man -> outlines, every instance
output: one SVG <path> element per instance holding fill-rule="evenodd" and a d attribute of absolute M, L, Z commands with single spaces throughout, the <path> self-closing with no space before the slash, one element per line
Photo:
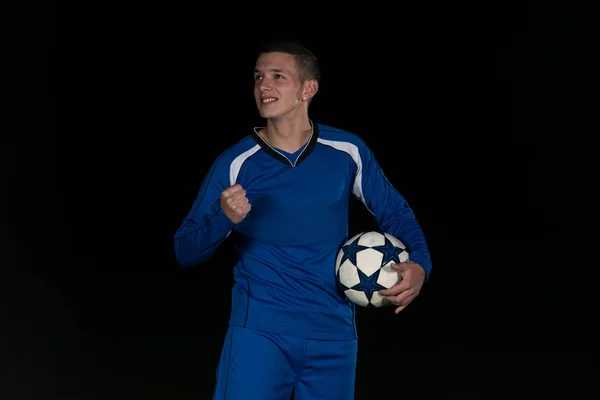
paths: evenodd
<path fill-rule="evenodd" d="M 266 121 L 266 127 L 258 128 L 218 157 L 203 182 L 193 206 L 175 235 L 175 252 L 180 263 L 186 267 L 199 264 L 207 260 L 230 233 L 235 232 L 238 261 L 235 266 L 230 323 L 218 367 L 214 400 L 288 400 L 293 393 L 295 400 L 349 400 L 354 398 L 354 389 L 357 349 L 354 307 L 337 288 L 334 271 L 335 257 L 347 238 L 349 196 L 354 195 L 373 213 L 381 229 L 399 238 L 410 250 L 411 261 L 394 266 L 403 278 L 402 283 L 382 293 L 400 312 L 417 296 L 431 268 L 429 253 L 424 236 L 409 206 L 384 176 L 373 155 L 363 141 L 354 134 L 313 122 L 308 115 L 308 105 L 318 92 L 320 77 L 319 63 L 310 51 L 294 43 L 278 43 L 261 51 L 256 61 L 254 93 L 259 113 Z"/>

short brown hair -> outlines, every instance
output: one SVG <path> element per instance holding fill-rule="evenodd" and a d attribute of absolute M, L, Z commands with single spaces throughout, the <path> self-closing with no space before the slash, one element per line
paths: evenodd
<path fill-rule="evenodd" d="M 295 41 L 284 40 L 280 41 L 274 41 L 265 43 L 260 46 L 258 50 L 258 55 L 265 53 L 279 52 L 294 55 L 296 60 L 299 75 L 301 82 L 314 79 L 320 84 L 321 73 L 321 69 L 317 58 L 314 53 L 305 46 Z"/>

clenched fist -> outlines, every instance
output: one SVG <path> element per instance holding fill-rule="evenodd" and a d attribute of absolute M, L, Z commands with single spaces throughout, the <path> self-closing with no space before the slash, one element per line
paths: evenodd
<path fill-rule="evenodd" d="M 220 198 L 220 206 L 231 221 L 236 224 L 240 223 L 245 217 L 251 209 L 251 205 L 246 196 L 246 192 L 239 183 L 231 186 L 223 191 Z"/>

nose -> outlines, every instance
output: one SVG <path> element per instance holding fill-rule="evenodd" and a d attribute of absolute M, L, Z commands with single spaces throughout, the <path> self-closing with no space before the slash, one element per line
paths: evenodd
<path fill-rule="evenodd" d="M 271 88 L 269 80 L 265 78 L 263 78 L 260 82 L 259 87 L 259 91 L 261 92 L 265 92 L 271 90 Z"/>

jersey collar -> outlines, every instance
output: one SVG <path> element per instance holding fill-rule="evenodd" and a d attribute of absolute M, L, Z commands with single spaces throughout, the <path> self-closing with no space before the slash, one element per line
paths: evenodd
<path fill-rule="evenodd" d="M 312 120 L 309 120 L 312 128 L 312 134 L 307 145 L 297 159 L 295 163 L 293 163 L 285 156 L 275 149 L 261 137 L 257 132 L 265 127 L 255 127 L 251 135 L 256 142 L 261 146 L 262 150 L 272 157 L 285 164 L 295 167 L 299 165 L 302 161 L 306 159 L 313 150 L 317 142 L 319 134 L 318 124 L 314 124 Z"/>

